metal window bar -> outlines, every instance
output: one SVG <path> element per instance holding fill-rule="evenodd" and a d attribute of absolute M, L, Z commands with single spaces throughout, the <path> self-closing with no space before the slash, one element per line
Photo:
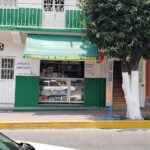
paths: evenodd
<path fill-rule="evenodd" d="M 19 22 L 19 10 L 18 8 L 17 19 L 17 27 L 19 24 L 18 25 Z"/>
<path fill-rule="evenodd" d="M 21 24 L 23 27 L 23 8 L 21 11 Z"/>
<path fill-rule="evenodd" d="M 6 9 L 6 26 L 7 24 L 7 10 L 9 9 Z"/>
<path fill-rule="evenodd" d="M 44 1 L 44 3 L 19 3 L 20 5 L 24 5 L 26 4 L 41 6 L 37 8 L 28 8 L 29 10 L 28 12 L 26 8 L 21 10 L 20 9 L 20 8 L 13 7 L 11 6 L 16 6 L 16 0 L 12 0 L 10 4 L 5 5 L 5 9 L 3 6 L 2 11 L 2 21 L 1 25 L 7 25 L 5 26 L 11 25 L 18 26 L 37 27 L 42 25 L 42 27 L 47 27 L 42 23 L 43 19 L 40 9 L 42 5 L 48 8 L 47 11 L 52 11 L 57 14 L 59 11 L 59 13 L 64 12 L 65 14 L 65 10 L 73 10 L 75 10 L 71 12 L 71 11 L 68 12 L 68 25 L 67 27 L 65 26 L 62 28 L 82 28 L 81 23 L 79 26 L 76 20 L 75 22 L 75 15 L 77 15 L 76 8 L 78 6 L 74 5 L 67 5 L 63 3 L 65 2 L 61 0 L 53 1 L 55 0 Z M 57 24 L 61 23 L 59 22 L 66 21 L 61 18 L 55 19 L 57 20 Z M 55 28 L 55 24 L 54 26 L 47 28 Z M 8 1 L 5 1 L 5 3 L 8 3 Z M 80 15 L 82 15 L 82 12 L 80 12 Z M 58 26 L 58 28 L 61 28 L 59 25 Z M 21 16 L 24 18 L 19 18 Z M 2 3 L 2 1 L 0 1 L 0 3 Z M 11 9 L 12 7 L 13 9 L 13 10 Z M 25 15 L 22 14 L 25 13 Z M 9 13 L 9 17 L 8 15 Z M 2 4 L 0 5 L 1 6 Z M 65 8 L 66 6 L 66 9 Z"/>
<path fill-rule="evenodd" d="M 71 27 L 70 18 L 69 20 L 69 27 L 68 25 L 69 29 Z M 70 17 L 70 10 L 69 12 L 69 19 Z"/>
<path fill-rule="evenodd" d="M 38 9 L 36 9 L 36 28 L 38 25 L 37 21 L 38 19 Z"/>
<path fill-rule="evenodd" d="M 31 17 L 32 21 L 32 27 L 33 25 L 33 21 L 34 9 L 32 9 L 32 19 Z"/>
<path fill-rule="evenodd" d="M 12 25 L 15 25 L 15 9 L 13 9 L 13 21 Z"/>
<path fill-rule="evenodd" d="M 30 23 L 30 8 L 29 10 L 29 15 L 28 22 L 28 26 L 32 25 Z"/>
<path fill-rule="evenodd" d="M 8 11 L 8 25 L 11 25 L 11 11 L 10 13 L 11 9 L 10 8 L 6 11 Z"/>
<path fill-rule="evenodd" d="M 80 10 L 80 16 L 82 12 Z M 80 27 L 81 29 L 81 25 L 80 23 Z"/>
<path fill-rule="evenodd" d="M 26 27 L 27 23 L 26 25 L 26 18 L 27 20 L 26 15 L 26 7 L 25 9 L 25 20 L 24 24 Z"/>
<path fill-rule="evenodd" d="M 0 79 L 14 79 L 14 61 L 16 61 L 12 58 L 0 58 Z"/>

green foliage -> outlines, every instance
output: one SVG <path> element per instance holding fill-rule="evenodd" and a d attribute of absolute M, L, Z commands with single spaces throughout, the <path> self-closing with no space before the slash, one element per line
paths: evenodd
<path fill-rule="evenodd" d="M 79 6 L 83 9 L 85 16 L 87 19 L 86 20 L 82 20 L 82 24 L 84 25 L 85 31 L 84 29 L 84 34 L 89 40 L 90 41 L 95 44 L 101 49 L 106 49 L 106 50 L 105 54 L 109 56 L 109 57 L 113 57 L 121 59 L 133 55 L 132 53 L 136 48 L 137 52 L 142 49 L 146 44 L 150 43 L 150 0 L 79 0 Z M 150 58 L 150 51 L 148 48 L 147 51 L 143 51 L 142 55 L 146 58 Z"/>

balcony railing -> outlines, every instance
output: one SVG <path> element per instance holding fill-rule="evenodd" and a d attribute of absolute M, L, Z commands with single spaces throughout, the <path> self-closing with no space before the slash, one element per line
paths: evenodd
<path fill-rule="evenodd" d="M 83 27 L 79 20 L 79 16 L 83 16 L 83 11 L 78 8 L 77 5 L 72 5 L 56 4 L 52 4 L 24 3 L 18 3 L 12 4 L 14 3 L 9 4 L 5 3 L 0 3 L 0 26 L 7 26 L 24 27 L 28 28 L 30 27 L 35 28 L 39 28 L 58 29 L 80 29 Z"/>

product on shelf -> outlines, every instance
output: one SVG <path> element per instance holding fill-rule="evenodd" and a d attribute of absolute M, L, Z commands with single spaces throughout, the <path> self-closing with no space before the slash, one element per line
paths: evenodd
<path fill-rule="evenodd" d="M 75 101 L 75 99 L 76 98 L 72 97 L 71 96 L 70 101 Z"/>
<path fill-rule="evenodd" d="M 54 101 L 54 97 L 50 97 L 49 95 L 49 101 Z"/>
<path fill-rule="evenodd" d="M 49 99 L 49 97 L 47 96 L 41 96 L 41 99 L 39 100 L 44 101 L 48 101 Z"/>
<path fill-rule="evenodd" d="M 77 78 L 81 77 L 81 79 L 84 75 L 84 71 L 83 73 L 84 67 L 84 62 L 71 62 L 67 61 L 69 62 L 58 61 L 54 62 L 55 61 L 50 61 L 42 60 L 41 63 L 41 72 L 40 76 L 43 77 L 60 77 L 65 78 L 63 77 L 68 78 L 68 77 L 71 78 Z"/>
<path fill-rule="evenodd" d="M 40 97 L 39 95 L 39 100 L 44 103 L 44 102 L 46 103 L 51 102 L 55 103 L 56 102 L 61 103 L 65 102 L 65 103 L 69 102 L 74 103 L 78 103 L 83 102 L 83 79 L 71 78 L 73 79 L 64 79 L 56 78 L 59 77 L 61 75 L 63 75 L 58 72 L 53 72 L 51 75 L 54 73 L 56 73 L 53 75 L 57 76 L 57 77 L 49 77 L 50 73 L 50 69 L 47 69 L 46 74 L 47 77 L 45 78 L 41 78 L 40 81 L 40 86 L 39 91 Z M 45 71 L 45 69 L 43 72 L 44 75 Z M 75 65 L 74 68 L 75 70 Z M 64 74 L 65 76 L 65 73 Z"/>

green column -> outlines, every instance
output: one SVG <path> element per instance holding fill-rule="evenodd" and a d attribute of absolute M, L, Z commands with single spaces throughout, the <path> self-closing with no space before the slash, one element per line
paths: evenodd
<path fill-rule="evenodd" d="M 39 92 L 39 77 L 31 76 L 32 77 L 21 76 L 17 76 L 16 78 L 16 82 L 15 99 L 15 107 L 36 107 L 38 106 Z"/>
<path fill-rule="evenodd" d="M 101 107 L 105 107 L 106 87 L 106 79 L 104 78 L 85 78 L 84 83 L 84 105 L 86 106 L 90 106 L 88 107 L 92 106 Z"/>

